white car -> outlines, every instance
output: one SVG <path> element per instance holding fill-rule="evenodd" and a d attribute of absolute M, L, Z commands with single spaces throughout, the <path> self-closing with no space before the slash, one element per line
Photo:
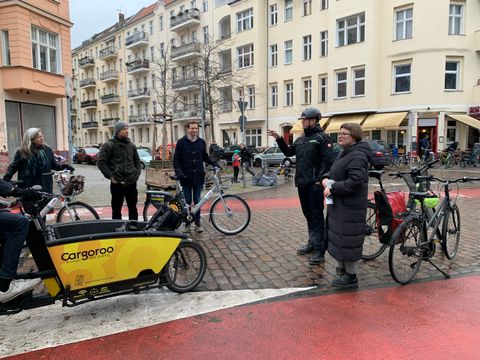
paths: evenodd
<path fill-rule="evenodd" d="M 272 147 L 267 149 L 261 153 L 254 155 L 254 166 L 260 167 L 265 160 L 266 166 L 283 164 L 288 167 L 289 167 L 297 161 L 295 156 L 290 157 L 286 157 L 282 152 L 279 147 Z"/>
<path fill-rule="evenodd" d="M 150 160 L 151 162 L 152 157 L 151 153 L 147 150 L 142 148 L 138 149 L 137 150 L 138 154 L 140 158 L 141 164 L 142 169 L 144 169 L 150 165 Z"/>

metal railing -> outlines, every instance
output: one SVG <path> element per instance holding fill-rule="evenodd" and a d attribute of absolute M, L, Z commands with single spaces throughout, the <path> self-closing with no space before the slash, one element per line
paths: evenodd
<path fill-rule="evenodd" d="M 149 69 L 149 60 L 145 59 L 141 59 L 143 60 L 136 60 L 131 62 L 127 64 L 127 72 L 131 72 L 141 68 L 148 69 Z"/>
<path fill-rule="evenodd" d="M 120 102 L 120 98 L 119 95 L 115 94 L 109 94 L 101 96 L 101 100 L 102 104 L 107 104 L 111 103 Z"/>
<path fill-rule="evenodd" d="M 109 57 L 113 55 L 117 55 L 117 51 L 115 47 L 114 46 L 110 46 L 110 47 L 105 48 L 101 50 L 100 50 L 99 54 L 99 58 L 102 59 Z"/>
<path fill-rule="evenodd" d="M 173 28 L 179 25 L 183 24 L 192 20 L 200 20 L 200 11 L 197 9 L 190 9 L 178 14 L 177 15 L 170 18 L 170 28 Z"/>
<path fill-rule="evenodd" d="M 97 107 L 97 100 L 95 99 L 93 100 L 87 100 L 80 103 L 81 108 L 92 107 Z"/>
<path fill-rule="evenodd" d="M 137 32 L 130 36 L 126 38 L 125 43 L 126 46 L 129 46 L 141 41 L 148 41 L 148 36 L 146 32 L 142 31 L 141 32 Z"/>
<path fill-rule="evenodd" d="M 118 79 L 118 71 L 116 70 L 109 70 L 100 74 L 100 80 L 114 79 Z"/>
<path fill-rule="evenodd" d="M 148 88 L 142 88 L 140 89 L 133 89 L 128 91 L 128 98 L 132 98 L 142 96 L 150 96 L 150 89 Z"/>
<path fill-rule="evenodd" d="M 173 59 L 192 53 L 200 53 L 201 49 L 201 45 L 199 41 L 194 41 L 177 47 L 176 47 L 172 49 L 171 54 L 171 58 Z"/>
<path fill-rule="evenodd" d="M 96 82 L 94 78 L 87 78 L 80 81 L 80 87 L 83 87 L 91 85 L 95 86 L 96 84 Z"/>

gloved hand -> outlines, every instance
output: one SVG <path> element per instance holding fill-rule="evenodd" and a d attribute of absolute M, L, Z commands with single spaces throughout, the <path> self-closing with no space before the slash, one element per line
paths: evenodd
<path fill-rule="evenodd" d="M 65 170 L 66 169 L 72 172 L 72 174 L 75 170 L 75 168 L 74 168 L 68 164 L 63 164 L 62 166 L 62 170 Z"/>
<path fill-rule="evenodd" d="M 26 200 L 32 201 L 36 201 L 42 199 L 42 198 L 41 194 L 36 191 L 32 189 L 24 189 L 16 187 L 15 186 L 11 192 L 12 195 L 16 197 L 21 197 L 25 199 Z"/>

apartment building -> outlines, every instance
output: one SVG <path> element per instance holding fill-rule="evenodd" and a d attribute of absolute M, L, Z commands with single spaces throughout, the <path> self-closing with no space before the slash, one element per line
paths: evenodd
<path fill-rule="evenodd" d="M 4 171 L 21 142 L 24 131 L 31 127 L 40 127 L 45 135 L 47 143 L 57 152 L 67 156 L 69 148 L 69 128 L 67 119 L 68 105 L 65 92 L 71 92 L 71 70 L 70 29 L 72 24 L 69 20 L 69 1 L 33 0 L 16 1 L 4 0 L 0 3 L 0 44 L 1 48 L 0 67 L 0 171 Z"/>
<path fill-rule="evenodd" d="M 222 144 L 245 142 L 250 145 L 267 146 L 274 142 L 265 135 L 268 128 L 281 132 L 288 141 L 292 141 L 297 118 L 303 108 L 317 106 L 324 115 L 321 124 L 334 140 L 342 122 L 356 122 L 362 125 L 368 137 L 396 145 L 402 151 L 416 151 L 419 140 L 428 134 L 432 140 L 433 149 L 437 152 L 456 140 L 463 150 L 479 142 L 480 116 L 479 98 L 480 74 L 478 52 L 480 48 L 480 5 L 477 1 L 437 0 L 386 1 L 364 0 L 273 0 L 264 1 L 244 0 L 172 0 L 153 4 L 153 38 L 138 56 L 143 59 L 156 52 L 160 56 L 169 48 L 171 64 L 168 68 L 168 82 L 174 95 L 168 111 L 172 116 L 168 131 L 173 141 L 184 134 L 183 125 L 188 119 L 201 119 L 201 86 L 206 84 L 204 51 L 207 43 L 215 43 L 215 79 L 212 83 L 215 106 L 210 118 L 207 113 L 205 127 L 207 140 L 210 133 Z M 143 94 L 143 99 L 129 98 L 125 109 L 129 117 L 145 114 L 145 125 L 152 124 L 152 109 L 160 104 L 159 98 L 147 100 Z M 157 76 L 158 70 L 151 70 L 155 74 L 134 76 L 124 84 L 131 89 L 146 88 Z M 244 131 L 240 128 L 239 100 L 245 104 L 246 125 Z M 151 138 L 143 129 L 140 144 Z M 145 30 L 149 26 L 145 19 Z"/>

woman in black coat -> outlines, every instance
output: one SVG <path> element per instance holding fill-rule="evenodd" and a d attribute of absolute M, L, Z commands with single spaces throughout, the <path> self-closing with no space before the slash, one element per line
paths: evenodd
<path fill-rule="evenodd" d="M 343 149 L 338 158 L 333 164 L 327 178 L 322 181 L 325 188 L 324 196 L 333 200 L 333 204 L 327 205 L 328 251 L 338 262 L 337 274 L 341 276 L 333 281 L 332 285 L 341 288 L 358 288 L 358 282 L 357 278 L 358 262 L 361 257 L 365 233 L 365 222 L 368 193 L 368 170 L 371 151 L 367 143 L 361 142 L 363 135 L 360 125 L 352 123 L 341 124 L 338 143 Z"/>

